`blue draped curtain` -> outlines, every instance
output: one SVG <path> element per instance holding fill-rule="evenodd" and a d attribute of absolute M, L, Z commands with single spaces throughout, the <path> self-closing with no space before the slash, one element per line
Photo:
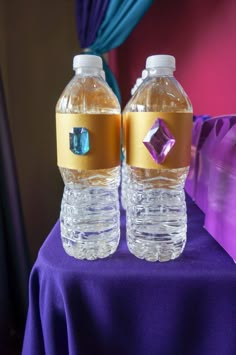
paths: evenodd
<path fill-rule="evenodd" d="M 151 5 L 154 0 L 90 0 L 86 1 L 82 0 L 76 0 L 76 16 L 78 35 L 81 47 L 88 53 L 96 54 L 101 56 L 112 49 L 118 47 L 123 43 Z M 120 101 L 121 99 L 119 89 L 116 80 L 107 63 L 103 60 L 106 77 L 108 83 L 116 94 Z"/>
<path fill-rule="evenodd" d="M 6 337 L 9 337 L 13 329 L 23 331 L 24 323 L 27 307 L 28 281 L 30 266 L 24 228 L 15 168 L 9 127 L 1 73 L 0 71 L 0 281 L 0 347 L 7 342 Z"/>

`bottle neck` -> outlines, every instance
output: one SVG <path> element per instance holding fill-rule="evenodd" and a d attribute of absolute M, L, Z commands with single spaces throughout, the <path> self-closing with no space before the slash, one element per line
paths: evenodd
<path fill-rule="evenodd" d="M 103 77 L 104 71 L 102 69 L 91 67 L 80 67 L 75 69 L 75 75 L 92 76 L 98 76 Z"/>
<path fill-rule="evenodd" d="M 157 67 L 155 68 L 151 68 L 147 69 L 148 71 L 148 75 L 149 77 L 164 76 L 172 76 L 172 77 L 174 76 L 174 72 L 173 68 L 171 68 L 165 67 L 167 68 L 161 67 Z"/>

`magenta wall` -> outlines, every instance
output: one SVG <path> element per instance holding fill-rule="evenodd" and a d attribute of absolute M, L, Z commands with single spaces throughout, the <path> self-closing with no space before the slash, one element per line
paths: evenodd
<path fill-rule="evenodd" d="M 146 56 L 154 54 L 171 54 L 175 56 L 177 64 L 176 76 L 189 95 L 193 105 L 195 114 L 207 114 L 216 115 L 236 112 L 236 0 L 155 0 L 153 4 L 138 25 L 124 44 L 110 53 L 109 60 L 111 67 L 117 78 L 121 91 L 124 105 L 130 97 L 130 91 L 145 65 Z"/>

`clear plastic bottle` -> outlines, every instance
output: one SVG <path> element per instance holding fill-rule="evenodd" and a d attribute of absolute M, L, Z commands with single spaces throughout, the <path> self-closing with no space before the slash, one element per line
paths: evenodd
<path fill-rule="evenodd" d="M 133 166 L 129 161 L 129 153 L 128 142 L 132 134 L 130 127 L 129 133 L 125 134 L 126 138 L 127 157 L 128 183 L 126 206 L 127 226 L 127 242 L 130 252 L 139 258 L 151 261 L 166 261 L 177 258 L 183 251 L 186 241 L 187 220 L 184 187 L 185 180 L 188 172 L 188 165 L 175 168 L 165 168 L 158 164 L 158 169 L 152 168 L 144 168 Z M 142 123 L 147 116 L 147 113 L 156 113 L 164 117 L 167 114 L 173 115 L 174 119 L 180 122 L 182 116 L 187 117 L 187 123 L 188 129 L 184 134 L 188 135 L 186 148 L 190 157 L 191 130 L 192 124 L 192 107 L 187 95 L 173 75 L 175 68 L 175 57 L 164 55 L 156 55 L 147 58 L 146 65 L 148 75 L 134 95 L 125 107 L 126 119 L 134 113 L 135 125 Z M 140 112 L 143 113 L 136 119 L 135 115 Z"/>
<path fill-rule="evenodd" d="M 122 154 L 123 152 L 122 170 L 121 189 L 121 203 L 123 208 L 126 209 L 126 198 L 127 194 L 128 178 L 128 172 L 126 162 L 126 155 L 125 150 L 124 143 L 123 141 Z M 133 96 L 136 91 L 143 81 L 147 76 L 148 73 L 146 69 L 145 68 L 142 72 L 141 78 L 138 78 L 134 86 L 131 90 L 131 95 Z M 125 120 L 125 114 L 126 108 L 124 108 L 123 113 L 123 120 Z"/>
<path fill-rule="evenodd" d="M 128 175 L 128 171 L 126 161 L 125 153 L 125 149 L 123 148 L 122 147 L 123 158 L 121 172 L 121 204 L 124 210 L 125 208 L 126 210 L 126 203 L 127 191 Z"/>
<path fill-rule="evenodd" d="M 120 218 L 118 188 L 120 181 L 120 167 L 119 162 L 114 166 L 107 168 L 96 168 L 90 169 L 66 167 L 58 162 L 58 164 L 65 186 L 61 206 L 60 220 L 62 244 L 67 254 L 79 259 L 86 259 L 91 260 L 99 258 L 103 258 L 115 252 L 119 243 L 120 233 Z M 62 115 L 63 122 L 82 116 L 85 121 L 90 120 L 90 124 L 94 125 L 96 138 L 99 139 L 101 118 L 113 120 L 113 117 L 120 122 L 120 106 L 116 97 L 104 79 L 104 73 L 102 69 L 102 61 L 100 57 L 92 55 L 79 55 L 74 57 L 73 64 L 75 75 L 66 87 L 58 101 L 56 107 L 57 123 Z M 107 134 L 104 140 L 99 142 L 99 146 L 103 148 L 105 160 L 105 153 L 110 150 L 109 144 L 115 140 L 119 146 L 114 148 L 119 152 L 120 148 L 120 137 L 111 137 Z M 120 128 L 118 122 L 115 129 L 118 136 Z M 60 144 L 59 139 L 57 136 L 57 149 L 59 152 Z M 85 154 L 82 159 L 88 159 Z M 97 161 L 95 155 L 95 167 Z"/>

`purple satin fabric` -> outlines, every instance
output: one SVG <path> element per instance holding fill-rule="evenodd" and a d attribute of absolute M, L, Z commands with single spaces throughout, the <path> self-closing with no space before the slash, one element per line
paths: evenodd
<path fill-rule="evenodd" d="M 219 147 L 212 152 L 211 159 L 211 163 L 209 171 L 209 176 L 208 180 L 209 184 L 208 199 L 208 204 L 206 212 L 205 225 L 206 228 L 211 234 L 222 246 L 236 262 L 236 180 L 236 125 L 234 125 L 224 136 L 219 143 Z"/>
<path fill-rule="evenodd" d="M 81 48 L 87 48 L 95 41 L 97 33 L 109 3 L 109 0 L 76 0 L 75 3 L 76 24 Z"/>
<path fill-rule="evenodd" d="M 192 151 L 192 156 L 189 174 L 185 186 L 186 190 L 197 205 L 205 214 L 205 220 L 204 225 L 208 232 L 213 236 L 235 261 L 236 259 L 236 240 L 235 236 L 236 230 L 236 198 L 236 162 L 235 158 L 236 154 L 235 147 L 236 139 L 236 132 L 234 127 L 236 123 L 236 115 L 221 115 L 205 121 L 200 117 L 196 119 L 193 128 Z"/>
<path fill-rule="evenodd" d="M 211 156 L 214 151 L 218 151 L 219 145 L 221 140 L 230 128 L 230 123 L 228 119 L 215 118 L 215 119 L 209 121 L 213 124 L 211 131 L 201 146 L 197 151 L 196 159 L 198 162 L 198 168 L 196 171 L 195 169 L 196 177 L 195 202 L 201 210 L 202 210 L 205 214 L 208 206 L 208 199 L 209 177 L 209 172 L 212 162 Z"/>
<path fill-rule="evenodd" d="M 41 249 L 31 274 L 29 289 L 30 298 L 23 350 L 23 355 L 39 355 L 43 354 L 58 355 L 122 355 L 230 355 L 236 354 L 236 271 L 233 261 L 208 233 L 203 228 L 204 215 L 188 197 L 188 242 L 183 255 L 175 261 L 164 263 L 152 263 L 137 259 L 129 253 L 125 240 L 125 219 L 122 211 L 121 224 L 122 230 L 121 241 L 117 252 L 107 259 L 95 261 L 79 261 L 66 255 L 61 245 L 59 223 L 56 224 Z"/>
<path fill-rule="evenodd" d="M 189 169 L 189 173 L 185 183 L 185 189 L 186 191 L 193 200 L 195 199 L 196 181 L 197 177 L 198 165 L 198 161 L 196 158 L 198 143 L 200 138 L 202 127 L 204 120 L 205 116 L 194 116 L 194 120 L 192 136 L 191 153 L 191 157 Z"/>

